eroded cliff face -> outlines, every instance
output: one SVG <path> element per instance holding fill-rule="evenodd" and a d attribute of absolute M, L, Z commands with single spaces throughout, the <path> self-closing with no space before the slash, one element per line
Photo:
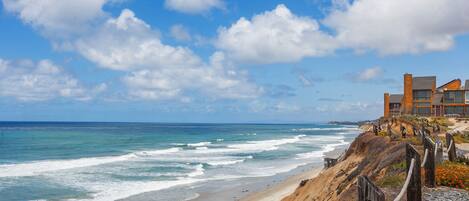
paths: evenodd
<path fill-rule="evenodd" d="M 356 183 L 358 175 L 365 175 L 374 181 L 382 177 L 389 166 L 401 162 L 405 157 L 405 143 L 396 141 L 391 141 L 389 137 L 382 137 L 376 136 L 370 132 L 366 132 L 359 135 L 351 144 L 343 159 L 334 166 L 324 171 L 315 178 L 302 182 L 293 194 L 283 199 L 285 201 L 309 200 L 326 201 L 342 200 L 346 201 L 357 200 L 357 188 Z"/>

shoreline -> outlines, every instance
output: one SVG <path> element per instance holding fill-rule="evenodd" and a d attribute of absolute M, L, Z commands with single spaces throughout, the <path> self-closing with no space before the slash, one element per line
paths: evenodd
<path fill-rule="evenodd" d="M 263 189 L 259 191 L 256 191 L 245 196 L 240 201 L 279 201 L 291 194 L 296 190 L 302 180 L 311 179 L 316 177 L 320 174 L 325 170 L 323 166 L 313 168 L 306 171 L 295 174 L 284 179 L 278 183 Z M 336 158 L 340 156 L 343 152 L 347 150 L 350 144 L 337 147 L 333 150 L 324 154 L 325 156 L 321 158 L 328 157 Z"/>
<path fill-rule="evenodd" d="M 234 179 L 220 180 L 215 180 L 208 183 L 205 182 L 193 184 L 193 186 L 184 185 L 169 189 L 158 191 L 152 191 L 139 194 L 128 197 L 120 200 L 131 201 L 155 201 L 168 200 L 161 196 L 160 192 L 170 192 L 181 196 L 181 200 L 188 201 L 217 201 L 221 200 L 246 201 L 273 201 L 280 200 L 294 192 L 302 180 L 314 178 L 324 171 L 323 158 L 326 157 L 337 157 L 345 151 L 351 144 L 338 146 L 333 150 L 324 154 L 320 161 L 316 161 L 300 166 L 289 171 L 270 176 L 262 177 L 250 177 Z M 181 194 L 182 191 L 186 193 Z"/>

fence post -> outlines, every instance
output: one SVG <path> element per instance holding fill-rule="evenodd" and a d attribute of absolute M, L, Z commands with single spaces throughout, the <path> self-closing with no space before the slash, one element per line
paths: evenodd
<path fill-rule="evenodd" d="M 425 164 L 424 163 L 425 173 L 425 184 L 426 186 L 431 188 L 435 187 L 436 183 L 435 178 L 435 154 L 436 144 L 432 143 L 432 141 L 427 137 L 426 136 L 424 143 L 424 150 L 428 150 L 428 153 Z"/>
<path fill-rule="evenodd" d="M 454 140 L 453 135 L 449 134 L 450 133 L 446 133 L 446 142 L 448 149 L 448 157 L 449 161 L 456 161 L 456 151 L 455 144 Z M 452 145 L 451 143 L 452 141 Z"/>
<path fill-rule="evenodd" d="M 414 168 L 411 175 L 410 182 L 407 188 L 407 201 L 421 201 L 422 199 L 421 185 L 420 164 L 420 156 L 416 150 L 412 145 L 408 144 L 406 144 L 406 169 L 408 173 L 411 163 L 412 158 L 416 159 L 415 160 Z"/>
<path fill-rule="evenodd" d="M 358 179 L 358 183 L 357 187 L 358 191 L 358 201 L 385 201 L 385 196 L 382 190 L 377 187 L 373 182 L 370 181 L 368 177 L 364 176 L 359 176 Z"/>

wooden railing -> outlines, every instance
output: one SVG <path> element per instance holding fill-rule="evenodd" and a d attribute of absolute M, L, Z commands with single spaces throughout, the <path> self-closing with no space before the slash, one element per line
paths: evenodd
<path fill-rule="evenodd" d="M 378 187 L 372 182 L 371 182 L 367 176 L 359 176 L 358 179 L 358 200 L 361 201 L 385 201 L 385 196 L 382 190 Z"/>
<path fill-rule="evenodd" d="M 324 166 L 326 169 L 331 167 L 335 165 L 337 163 L 338 159 L 332 158 L 324 158 Z"/>
<path fill-rule="evenodd" d="M 446 140 L 448 156 L 449 161 L 456 161 L 456 149 L 454 139 L 452 134 L 446 133 Z"/>
<path fill-rule="evenodd" d="M 421 141 L 424 147 L 424 157 L 421 164 L 420 155 L 413 146 L 407 143 L 406 146 L 406 166 L 407 174 L 405 182 L 400 192 L 394 201 L 398 201 L 402 199 L 403 196 L 406 192 L 407 201 L 422 201 L 421 168 L 424 168 L 425 172 L 425 186 L 433 189 L 436 185 L 436 164 L 443 162 L 443 147 L 441 141 L 437 138 L 435 142 L 429 137 L 430 133 L 425 129 L 422 129 L 417 132 L 421 137 Z M 359 176 L 357 181 L 359 201 L 384 201 L 385 199 L 384 193 L 366 176 Z M 456 161 L 456 148 L 453 135 L 446 133 L 446 144 L 449 161 Z"/>

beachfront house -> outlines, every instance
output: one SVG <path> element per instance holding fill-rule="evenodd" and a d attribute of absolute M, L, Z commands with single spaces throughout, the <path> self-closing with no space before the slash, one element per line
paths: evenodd
<path fill-rule="evenodd" d="M 404 89 L 403 94 L 394 94 L 384 93 L 384 117 L 389 117 L 402 115 L 437 116 L 469 117 L 469 80 L 466 80 L 465 85 L 462 85 L 461 79 L 455 79 L 440 86 L 441 87 L 436 87 L 436 76 L 413 77 L 412 74 L 404 74 Z"/>

